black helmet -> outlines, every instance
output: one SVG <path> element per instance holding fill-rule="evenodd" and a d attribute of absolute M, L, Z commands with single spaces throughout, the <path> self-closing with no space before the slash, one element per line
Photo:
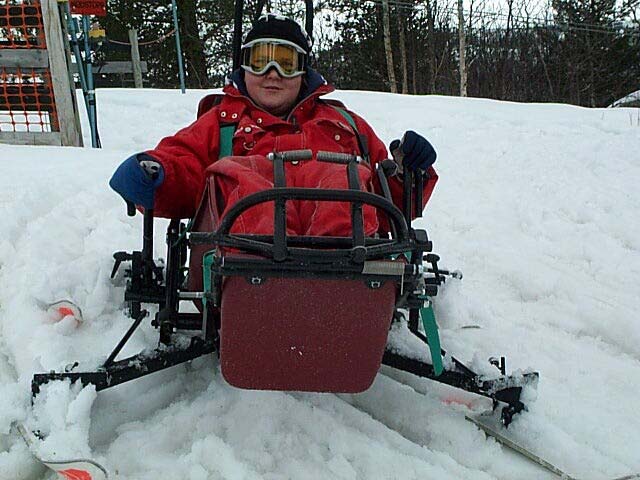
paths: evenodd
<path fill-rule="evenodd" d="M 273 13 L 267 13 L 259 18 L 245 37 L 243 42 L 243 46 L 257 39 L 278 39 L 287 41 L 299 46 L 304 52 L 307 57 L 311 51 L 312 42 L 308 34 L 302 29 L 298 23 L 291 19 L 281 15 Z"/>

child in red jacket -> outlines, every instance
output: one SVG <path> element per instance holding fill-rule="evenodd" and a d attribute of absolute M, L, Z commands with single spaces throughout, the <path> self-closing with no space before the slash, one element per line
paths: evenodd
<path fill-rule="evenodd" d="M 315 155 L 320 150 L 360 155 L 365 159 L 358 167 L 362 189 L 375 190 L 373 179 L 376 164 L 388 157 L 384 144 L 363 119 L 351 112 L 344 112 L 319 97 L 335 90 L 319 74 L 308 66 L 311 40 L 297 23 L 280 15 L 268 14 L 260 18 L 245 38 L 242 48 L 242 66 L 231 75 L 231 83 L 225 86 L 223 99 L 191 125 L 162 140 L 155 149 L 129 157 L 115 172 L 110 182 L 111 187 L 127 200 L 145 208 L 153 208 L 155 215 L 170 218 L 188 218 L 195 214 L 204 188 L 206 175 L 215 174 L 217 188 L 227 209 L 241 198 L 258 191 L 273 188 L 273 164 L 266 157 L 270 152 L 309 149 L 313 152 L 313 159 L 286 164 L 286 185 L 292 187 L 343 189 L 348 188 L 345 166 L 316 161 Z M 342 202 L 302 202 L 295 202 L 295 208 L 288 208 L 287 227 L 291 234 L 350 236 L 351 224 L 350 206 Z M 403 166 L 426 176 L 423 199 L 426 205 L 438 177 L 432 167 L 437 153 L 427 140 L 412 130 L 390 145 L 403 159 Z M 234 227 L 234 233 L 272 234 L 273 230 L 273 206 L 271 202 L 254 207 L 242 215 Z M 234 125 L 234 131 L 230 157 L 220 158 L 220 125 Z M 374 207 L 364 207 L 365 234 L 372 235 L 380 228 Z M 395 204 L 400 205 L 402 187 L 400 178 L 391 178 L 390 187 Z"/>

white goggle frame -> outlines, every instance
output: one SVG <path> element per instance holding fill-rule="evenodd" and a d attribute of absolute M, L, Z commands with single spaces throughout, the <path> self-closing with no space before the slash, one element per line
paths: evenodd
<path fill-rule="evenodd" d="M 271 43 L 285 45 L 293 47 L 300 55 L 306 55 L 306 52 L 301 47 L 294 43 L 286 40 L 271 38 L 259 38 L 251 41 L 241 46 L 242 56 L 242 62 L 241 67 L 246 71 L 255 75 L 260 76 L 265 74 L 273 67 L 278 71 L 279 75 L 285 78 L 294 78 L 305 74 L 306 70 L 300 70 L 290 74 L 285 73 L 277 61 L 273 60 L 269 62 L 259 71 L 254 70 L 250 65 L 244 65 L 245 59 L 245 49 L 249 48 L 258 43 Z"/>

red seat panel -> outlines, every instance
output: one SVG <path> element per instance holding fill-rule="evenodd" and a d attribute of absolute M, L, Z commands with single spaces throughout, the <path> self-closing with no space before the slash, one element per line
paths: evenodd
<path fill-rule="evenodd" d="M 221 305 L 221 334 L 220 357 L 223 376 L 231 384 L 241 388 L 252 389 L 355 393 L 366 390 L 372 383 L 382 360 L 395 302 L 395 286 L 393 281 L 384 282 L 380 288 L 372 289 L 362 280 L 342 280 L 287 278 L 267 278 L 259 285 L 252 285 L 248 279 L 236 276 L 225 279 Z"/>

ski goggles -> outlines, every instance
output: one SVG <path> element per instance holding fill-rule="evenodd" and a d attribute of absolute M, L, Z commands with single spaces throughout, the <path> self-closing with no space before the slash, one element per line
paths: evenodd
<path fill-rule="evenodd" d="M 242 61 L 241 66 L 244 70 L 256 75 L 263 75 L 267 73 L 271 67 L 275 67 L 279 74 L 285 78 L 293 78 L 304 74 L 305 58 L 306 54 L 302 48 L 291 42 L 278 39 L 257 39 L 242 46 Z"/>

